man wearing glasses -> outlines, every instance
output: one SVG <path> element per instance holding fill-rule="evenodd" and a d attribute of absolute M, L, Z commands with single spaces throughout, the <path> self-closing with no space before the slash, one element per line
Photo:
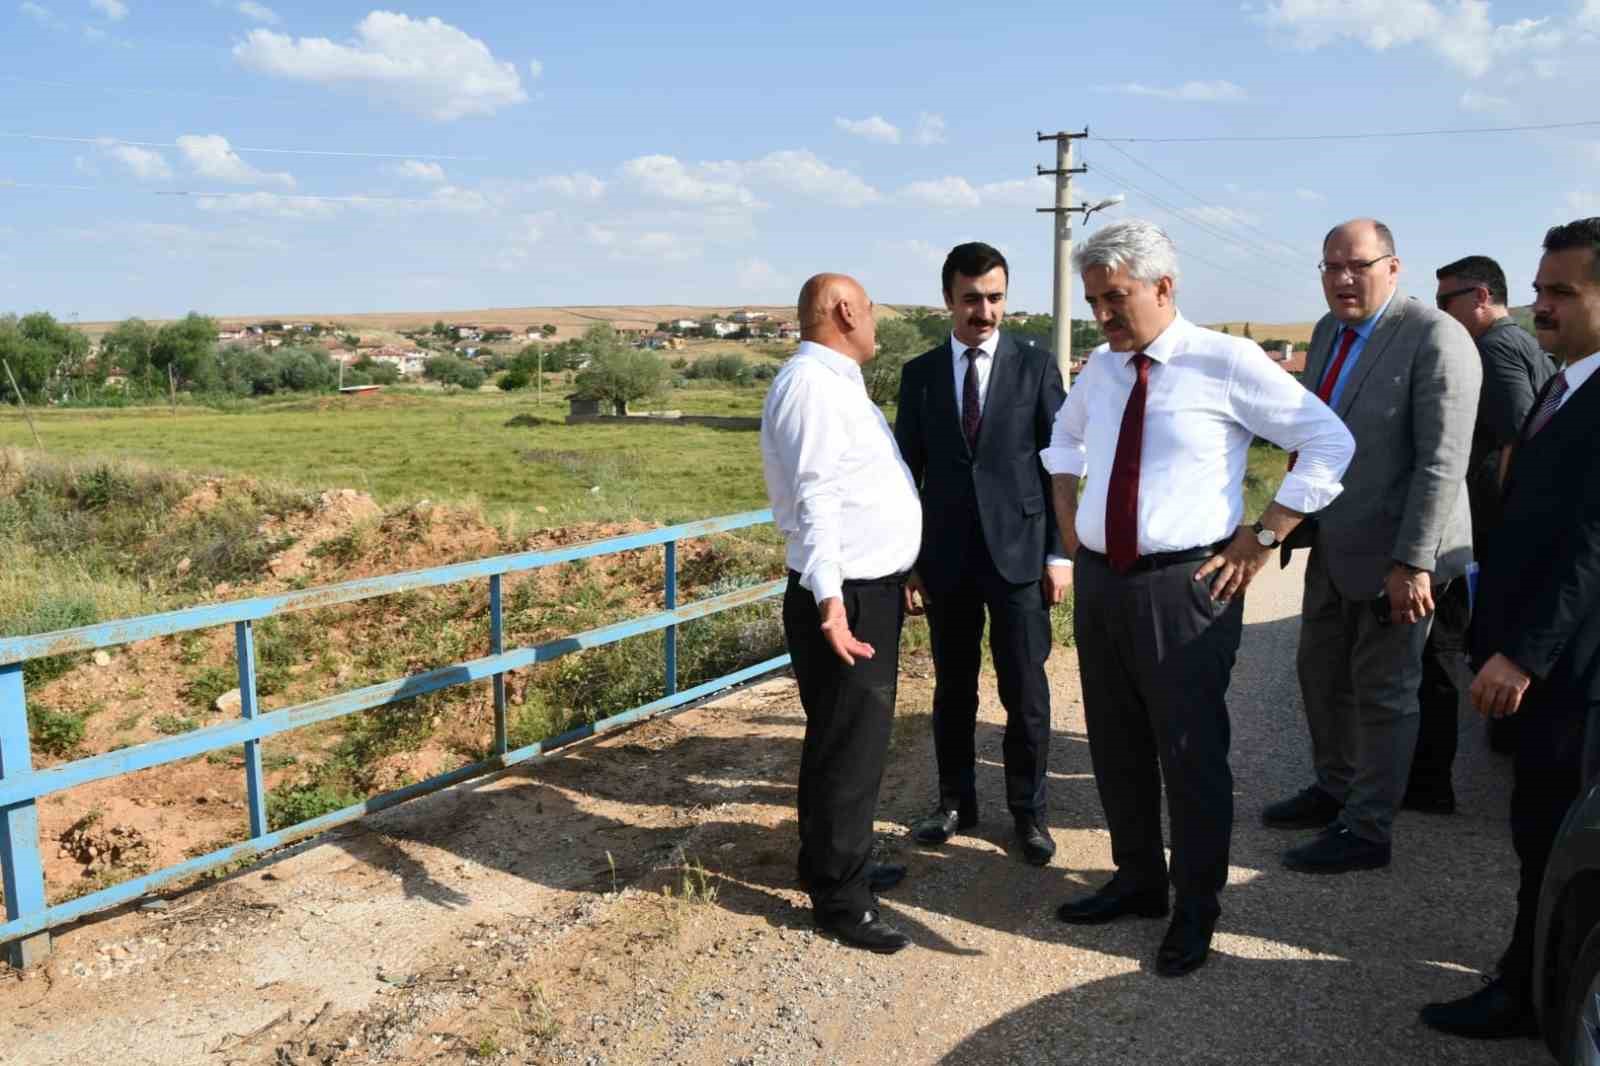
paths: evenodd
<path fill-rule="evenodd" d="M 1533 336 L 1510 317 L 1506 279 L 1500 266 L 1491 258 L 1475 254 L 1438 268 L 1436 305 L 1461 323 L 1474 338 L 1481 361 L 1484 379 L 1472 441 L 1467 479 L 1475 553 L 1480 556 L 1486 550 L 1489 532 L 1499 525 L 1501 510 L 1500 469 L 1540 390 L 1557 369 L 1550 357 L 1541 351 Z M 1451 763 L 1455 754 L 1457 697 L 1455 687 L 1442 685 L 1431 646 L 1440 643 L 1440 627 L 1447 614 L 1458 609 L 1463 618 L 1467 610 L 1465 588 L 1457 589 L 1457 604 L 1441 605 L 1425 666 L 1421 727 L 1408 798 L 1414 795 L 1423 808 L 1429 798 L 1454 807 L 1449 787 Z M 1491 748 L 1506 754 L 1514 749 L 1516 717 L 1491 718 L 1489 730 Z"/>
<path fill-rule="evenodd" d="M 1463 486 L 1482 373 L 1470 335 L 1449 315 L 1396 293 L 1401 267 L 1390 230 L 1375 219 L 1356 219 L 1333 228 L 1324 240 L 1320 272 L 1329 312 L 1315 327 L 1304 383 L 1336 411 L 1356 440 L 1356 454 L 1343 479 L 1344 493 L 1290 536 L 1285 548 L 1308 546 L 1298 668 L 1311 742 L 1315 781 L 1296 795 L 1265 808 L 1262 819 L 1270 827 L 1318 829 L 1318 836 L 1285 852 L 1284 865 L 1302 873 L 1338 873 L 1389 865 L 1393 819 L 1402 801 L 1417 740 L 1423 654 L 1437 595 L 1463 574 L 1472 556 L 1468 501 Z"/>

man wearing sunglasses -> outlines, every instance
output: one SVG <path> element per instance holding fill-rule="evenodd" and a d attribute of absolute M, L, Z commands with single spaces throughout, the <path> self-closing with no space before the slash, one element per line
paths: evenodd
<path fill-rule="evenodd" d="M 1436 305 L 1463 325 L 1477 344 L 1484 377 L 1471 448 L 1467 482 L 1476 555 L 1486 551 L 1489 532 L 1499 525 L 1501 510 L 1500 474 L 1503 463 L 1540 390 L 1555 372 L 1556 366 L 1527 330 L 1519 326 L 1509 314 L 1506 276 L 1494 259 L 1475 254 L 1438 268 Z M 1439 625 L 1450 612 L 1442 602 L 1435 633 L 1430 636 L 1430 654 L 1425 667 L 1421 728 L 1409 792 L 1424 806 L 1429 798 L 1454 808 L 1449 786 L 1456 736 L 1456 688 L 1442 685 L 1432 645 L 1440 643 Z M 1491 718 L 1489 725 L 1490 747 L 1504 754 L 1514 750 L 1517 717 Z M 1461 589 L 1454 607 L 1465 615 L 1465 589 Z"/>
<path fill-rule="evenodd" d="M 1344 493 L 1290 535 L 1285 549 L 1309 546 L 1297 666 L 1311 739 L 1315 782 L 1262 812 L 1268 827 L 1320 829 L 1318 836 L 1286 852 L 1283 863 L 1294 871 L 1331 874 L 1389 865 L 1393 819 L 1402 802 L 1417 741 L 1423 652 L 1438 595 L 1463 574 L 1473 555 L 1464 480 L 1482 373 L 1470 335 L 1446 313 L 1396 292 L 1401 268 L 1390 229 L 1374 219 L 1357 219 L 1335 227 L 1325 237 L 1320 271 L 1329 312 L 1315 327 L 1303 383 L 1338 413 L 1356 440 L 1356 454 L 1343 478 Z"/>

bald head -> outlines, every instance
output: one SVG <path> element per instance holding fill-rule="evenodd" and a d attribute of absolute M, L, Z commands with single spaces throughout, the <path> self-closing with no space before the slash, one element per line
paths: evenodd
<path fill-rule="evenodd" d="M 810 278 L 803 285 L 797 302 L 802 339 L 825 345 L 864 364 L 875 353 L 875 332 L 871 302 L 861 284 L 850 276 L 836 273 L 821 273 Z"/>
<path fill-rule="evenodd" d="M 1322 250 L 1321 279 L 1330 313 L 1341 322 L 1356 325 L 1376 315 L 1395 293 L 1400 269 L 1392 234 L 1388 227 L 1376 219 L 1357 218 L 1335 226 L 1325 237 Z"/>

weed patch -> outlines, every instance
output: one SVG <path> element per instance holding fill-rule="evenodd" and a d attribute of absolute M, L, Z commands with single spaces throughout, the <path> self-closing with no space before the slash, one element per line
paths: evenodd
<path fill-rule="evenodd" d="M 62 757 L 74 753 L 84 739 L 87 715 L 61 712 L 29 702 L 27 709 L 31 748 L 53 756 Z"/>
<path fill-rule="evenodd" d="M 272 789 L 268 795 L 268 820 L 270 830 L 277 831 L 360 802 L 360 797 L 351 792 L 322 783 L 301 783 Z"/>

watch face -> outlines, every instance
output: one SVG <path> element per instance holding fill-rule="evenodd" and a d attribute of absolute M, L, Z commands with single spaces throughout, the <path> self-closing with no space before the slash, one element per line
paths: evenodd
<path fill-rule="evenodd" d="M 1273 547 L 1277 542 L 1278 538 L 1274 531 L 1264 528 L 1256 532 L 1256 538 L 1259 544 L 1264 547 Z"/>

